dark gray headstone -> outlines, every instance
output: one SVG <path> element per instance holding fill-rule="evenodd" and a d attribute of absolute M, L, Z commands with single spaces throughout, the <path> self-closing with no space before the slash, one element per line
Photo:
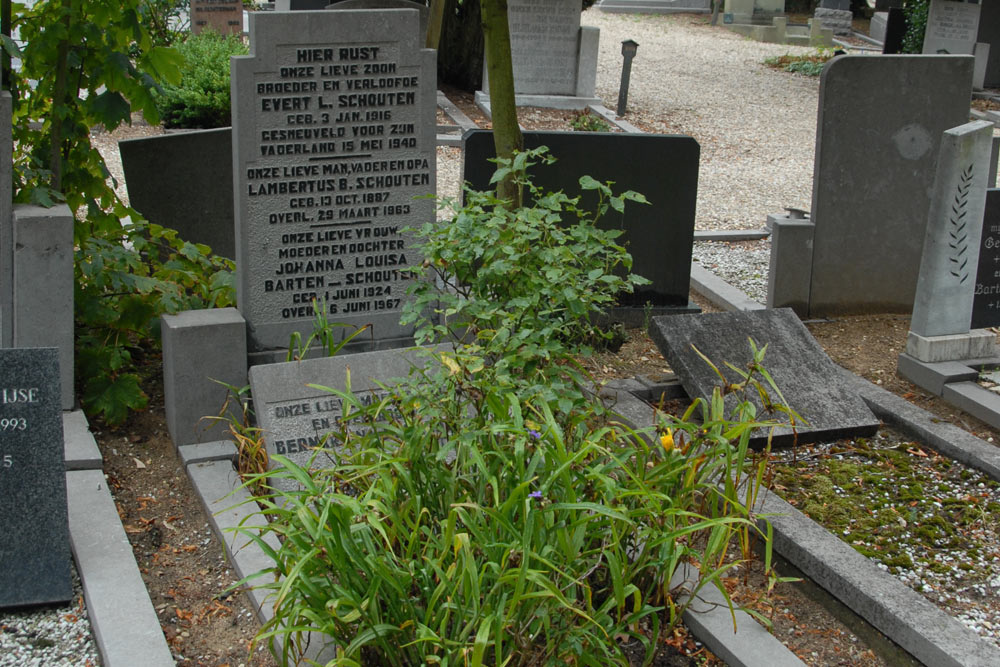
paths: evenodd
<path fill-rule="evenodd" d="M 972 56 L 842 56 L 830 60 L 821 77 L 813 185 L 812 215 L 815 225 L 809 316 L 867 312 L 908 312 L 912 308 L 940 141 L 945 130 L 967 123 L 972 86 Z"/>
<path fill-rule="evenodd" d="M 901 7 L 892 7 L 888 9 L 883 47 L 883 54 L 898 54 L 902 52 L 903 43 L 908 27 L 905 12 Z"/>
<path fill-rule="evenodd" d="M 849 11 L 851 2 L 848 0 L 821 0 L 819 6 L 826 9 L 831 9 L 843 11 Z"/>
<path fill-rule="evenodd" d="M 215 254 L 232 259 L 235 255 L 233 203 L 232 127 L 175 133 L 121 141 L 119 147 L 131 205 L 151 222 L 178 231 L 181 237 L 188 241 L 209 245 Z"/>
<path fill-rule="evenodd" d="M 768 346 L 762 363 L 789 404 L 809 425 L 797 427 L 797 440 L 788 427 L 775 430 L 773 444 L 784 445 L 873 435 L 880 423 L 855 391 L 842 384 L 841 373 L 790 308 L 781 309 L 654 317 L 649 333 L 691 397 L 711 398 L 713 389 L 721 383 L 718 376 L 692 348 L 696 348 L 721 370 L 730 384 L 741 380 L 725 363 L 744 369 L 753 356 L 747 339 L 753 339 L 759 347 Z M 751 393 L 761 419 L 769 418 L 755 394 Z M 761 429 L 753 438 L 759 445 L 768 434 Z M 726 396 L 727 409 L 736 402 L 737 396 Z"/>
<path fill-rule="evenodd" d="M 972 329 L 1000 326 L 1000 189 L 987 190 L 979 255 L 971 324 Z"/>
<path fill-rule="evenodd" d="M 977 42 L 986 43 L 990 45 L 983 85 L 987 88 L 995 88 L 1000 87 L 1000 2 L 994 1 L 981 3 L 981 7 L 979 27 Z"/>
<path fill-rule="evenodd" d="M 9 91 L 0 91 L 0 347 L 9 347 L 13 345 L 13 288 L 14 284 L 13 263 L 14 258 L 13 249 L 12 161 L 13 146 L 11 126 L 12 118 L 12 98 Z"/>
<path fill-rule="evenodd" d="M 0 349 L 0 506 L 0 608 L 61 602 L 72 599 L 66 486 L 58 356 L 56 348 L 16 349 Z"/>
<path fill-rule="evenodd" d="M 589 175 L 601 182 L 614 181 L 613 191 L 633 190 L 646 196 L 651 206 L 627 202 L 623 216 L 610 210 L 600 222 L 601 227 L 626 230 L 620 240 L 633 257 L 633 272 L 650 280 L 652 284 L 622 297 L 622 306 L 640 309 L 647 305 L 688 309 L 691 258 L 694 230 L 700 148 L 696 140 L 687 136 L 642 134 L 528 131 L 524 133 L 525 148 L 547 146 L 558 161 L 550 166 L 538 165 L 530 172 L 536 184 L 548 191 L 562 190 L 572 196 L 583 195 L 582 204 L 592 211 L 597 203 L 593 192 L 582 193 L 578 184 L 580 176 Z M 495 157 L 492 131 L 474 129 L 464 136 L 463 180 L 477 190 L 490 191 L 489 180 L 497 166 L 488 159 Z"/>
<path fill-rule="evenodd" d="M 434 201 L 420 197 L 435 193 L 436 83 L 434 50 L 422 48 L 416 9 L 251 13 L 250 31 L 253 55 L 232 58 L 234 206 L 236 217 L 237 304 L 248 324 L 248 346 L 250 353 L 287 348 L 292 333 L 310 334 L 314 326 L 313 298 L 324 303 L 330 320 L 356 326 L 369 325 L 376 342 L 406 340 L 413 328 L 399 325 L 405 292 L 412 279 L 407 269 L 421 262 L 405 229 L 433 220 Z"/>
<path fill-rule="evenodd" d="M 375 400 L 385 395 L 382 387 L 392 386 L 394 380 L 407 377 L 412 367 L 426 364 L 434 349 L 406 348 L 274 364 L 251 366 L 249 377 L 257 417 L 263 433 L 268 453 L 284 455 L 299 465 L 306 466 L 316 447 L 323 447 L 326 434 L 339 428 L 338 420 L 342 417 L 341 399 L 328 392 L 308 385 L 317 385 L 345 391 L 349 382 L 352 392 L 363 400 Z M 314 467 L 329 465 L 332 459 L 328 454 L 320 454 Z M 287 489 L 293 487 L 290 482 L 274 480 L 277 487 Z M 448 350 L 450 346 L 442 345 L 437 350 Z"/>

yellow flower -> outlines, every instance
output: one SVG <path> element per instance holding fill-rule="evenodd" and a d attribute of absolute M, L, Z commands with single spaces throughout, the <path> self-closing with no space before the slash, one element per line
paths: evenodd
<path fill-rule="evenodd" d="M 672 435 L 672 431 L 668 428 L 666 433 L 661 436 L 660 441 L 662 446 L 667 453 L 673 450 L 674 444 L 674 440 Z"/>

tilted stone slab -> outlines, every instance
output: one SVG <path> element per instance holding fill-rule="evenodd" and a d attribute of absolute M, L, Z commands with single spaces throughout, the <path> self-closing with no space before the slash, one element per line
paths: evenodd
<path fill-rule="evenodd" d="M 788 426 L 774 430 L 774 444 L 779 445 L 873 435 L 880 424 L 849 384 L 845 383 L 836 366 L 790 309 L 653 317 L 650 334 L 691 397 L 710 399 L 714 388 L 721 382 L 713 370 L 691 347 L 696 348 L 716 365 L 731 384 L 742 380 L 725 362 L 744 370 L 752 357 L 749 339 L 753 339 L 759 347 L 768 345 L 762 364 L 772 377 L 788 403 L 809 425 L 796 427 L 797 435 Z M 759 418 L 768 419 L 755 392 L 748 392 L 748 397 L 757 404 Z M 753 437 L 754 443 L 762 443 L 768 433 L 760 429 Z M 726 396 L 727 407 L 731 408 L 738 399 L 736 395 Z"/>

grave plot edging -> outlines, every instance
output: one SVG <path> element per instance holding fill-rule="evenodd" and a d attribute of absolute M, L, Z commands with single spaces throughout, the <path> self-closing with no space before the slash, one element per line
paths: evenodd
<path fill-rule="evenodd" d="M 774 550 L 818 584 L 916 658 L 929 665 L 996 665 L 1000 654 L 988 642 L 891 575 L 883 571 L 851 547 L 787 503 L 774 492 L 764 493 L 756 511 L 768 515 L 774 531 Z M 615 392 L 613 384 L 601 394 L 614 400 L 613 409 L 635 429 L 652 426 L 655 411 L 649 404 L 625 390 Z M 912 405 L 912 410 L 898 415 L 898 422 L 902 424 L 930 422 L 931 414 Z M 865 396 L 878 394 L 879 389 L 872 384 Z M 857 377 L 860 392 L 868 382 Z"/>

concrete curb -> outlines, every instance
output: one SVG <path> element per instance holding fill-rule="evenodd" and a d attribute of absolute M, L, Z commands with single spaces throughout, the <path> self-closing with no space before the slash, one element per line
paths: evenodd
<path fill-rule="evenodd" d="M 103 466 L 103 459 L 95 440 L 89 429 L 89 425 L 83 412 L 79 410 L 75 411 L 63 412 L 63 427 L 65 451 L 65 465 L 67 471 L 80 470 L 101 470 Z"/>
<path fill-rule="evenodd" d="M 686 563 L 681 563 L 671 581 L 671 587 L 682 586 L 682 591 L 677 598 L 678 604 L 685 604 L 694 597 L 689 607 L 683 612 L 683 620 L 693 634 L 730 667 L 753 667 L 766 665 L 770 667 L 796 667 L 804 664 L 795 654 L 744 611 L 735 610 L 735 624 L 726 601 L 715 586 L 708 584 L 694 592 L 690 592 L 698 579 L 698 570 Z"/>
<path fill-rule="evenodd" d="M 241 580 L 271 567 L 275 564 L 258 544 L 236 529 L 244 525 L 252 527 L 263 519 L 256 514 L 257 506 L 250 501 L 251 495 L 246 488 L 241 487 L 241 482 L 230 457 L 194 463 L 186 466 L 186 471 L 207 515 L 212 530 L 224 547 L 227 558 Z M 261 624 L 271 621 L 274 615 L 269 599 L 270 591 L 253 588 L 252 582 L 244 590 L 251 607 Z M 324 664 L 335 657 L 335 647 L 325 643 L 321 635 L 310 633 L 305 658 Z M 280 546 L 275 535 L 269 532 L 263 539 L 269 548 L 277 550 Z M 207 443 L 220 452 L 224 452 L 226 442 Z M 201 447 L 201 444 L 186 447 Z M 182 457 L 186 456 L 182 447 Z"/>
<path fill-rule="evenodd" d="M 694 241 L 719 241 L 730 242 L 765 239 L 771 237 L 771 232 L 766 229 L 761 230 L 695 230 L 694 235 Z"/>
<path fill-rule="evenodd" d="M 81 579 L 90 623 L 102 662 L 107 667 L 156 667 L 175 664 L 135 560 L 133 551 L 122 526 L 102 470 L 80 470 L 67 472 L 67 490 L 71 547 Z"/>
<path fill-rule="evenodd" d="M 748 297 L 740 290 L 730 285 L 710 271 L 696 263 L 692 263 L 691 270 L 691 288 L 715 305 L 725 310 L 732 311 L 762 310 L 764 306 Z"/>
<path fill-rule="evenodd" d="M 860 395 L 877 417 L 946 456 L 983 472 L 995 480 L 1000 481 L 1000 448 L 985 442 L 957 426 L 942 422 L 932 414 L 884 389 L 843 369 L 844 375 L 856 383 Z"/>
<path fill-rule="evenodd" d="M 794 508 L 773 492 L 764 494 L 756 509 L 759 514 L 767 514 L 773 528 L 774 550 L 861 617 L 919 660 L 929 665 L 995 665 L 1000 657 L 998 650 L 970 629 L 870 561 L 841 540 Z M 636 428 L 649 427 L 653 422 L 655 410 L 641 399 L 622 390 L 617 393 L 614 409 Z M 909 417 L 920 417 L 919 421 L 930 421 L 931 415 L 911 405 L 920 415 L 909 412 L 899 420 L 905 424 Z M 865 398 L 878 392 L 867 392 Z M 699 636 L 708 645 L 708 638 Z"/>

